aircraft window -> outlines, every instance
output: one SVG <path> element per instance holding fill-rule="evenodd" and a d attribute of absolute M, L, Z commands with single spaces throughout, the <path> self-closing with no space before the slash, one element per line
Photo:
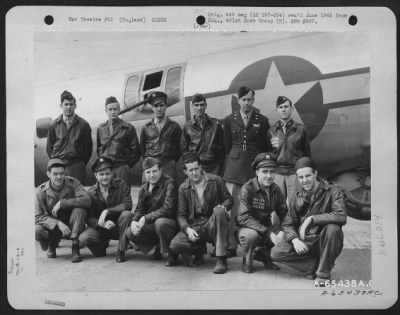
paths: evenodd
<path fill-rule="evenodd" d="M 168 70 L 167 77 L 166 76 L 165 92 L 167 93 L 168 97 L 168 105 L 174 104 L 178 102 L 180 100 L 180 96 L 181 78 L 182 67 L 176 67 Z"/>
<path fill-rule="evenodd" d="M 145 91 L 159 87 L 160 87 L 163 74 L 163 71 L 159 71 L 159 72 L 152 73 L 147 75 L 146 76 L 143 88 L 143 91 Z"/>
<path fill-rule="evenodd" d="M 125 92 L 125 96 L 124 103 L 125 101 L 125 106 L 130 106 L 138 102 L 138 94 L 139 78 L 136 74 L 135 76 L 132 76 L 127 80 Z"/>

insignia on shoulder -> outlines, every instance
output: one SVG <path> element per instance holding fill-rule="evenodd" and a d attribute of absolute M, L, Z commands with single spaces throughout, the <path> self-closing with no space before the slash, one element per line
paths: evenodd
<path fill-rule="evenodd" d="M 268 153 L 266 156 L 266 160 L 267 158 L 268 160 L 272 158 L 271 157 Z"/>

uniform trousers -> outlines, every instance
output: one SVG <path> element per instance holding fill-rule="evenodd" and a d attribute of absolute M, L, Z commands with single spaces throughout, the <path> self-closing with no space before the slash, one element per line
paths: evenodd
<path fill-rule="evenodd" d="M 288 266 L 305 274 L 312 274 L 316 270 L 316 275 L 323 278 L 328 278 L 334 266 L 334 262 L 341 252 L 343 245 L 343 232 L 341 226 L 334 224 L 327 224 L 322 230 L 320 234 L 316 236 L 311 240 L 305 240 L 304 243 L 309 247 L 310 251 L 302 255 L 297 254 L 291 242 L 282 242 L 273 247 L 271 251 L 271 259 L 274 261 L 288 265 Z"/>
<path fill-rule="evenodd" d="M 296 191 L 300 186 L 298 182 L 296 174 L 290 174 L 284 175 L 276 173 L 275 176 L 274 181 L 279 187 L 285 199 L 286 200 L 290 200 Z"/>
<path fill-rule="evenodd" d="M 237 236 L 236 238 L 238 228 L 237 224 L 237 220 L 239 205 L 239 197 L 241 186 L 243 185 L 230 182 L 226 182 L 226 186 L 230 194 L 232 195 L 233 199 L 233 205 L 230 211 L 229 242 L 228 248 L 231 250 L 236 250 L 238 244 L 237 241 Z"/>
<path fill-rule="evenodd" d="M 80 233 L 84 230 L 85 226 L 85 221 L 87 213 L 85 209 L 81 208 L 76 208 L 72 209 L 59 209 L 57 220 L 58 219 L 68 226 L 71 230 L 70 239 L 77 239 Z M 42 248 L 47 248 L 48 245 L 55 247 L 59 241 L 62 237 L 62 233 L 60 229 L 56 226 L 52 231 L 39 224 L 35 224 L 35 239 L 41 243 Z"/>
<path fill-rule="evenodd" d="M 244 250 L 244 256 L 246 257 L 246 261 L 251 264 L 253 257 L 253 252 L 256 247 L 264 247 L 268 249 L 268 250 L 274 246 L 273 242 L 270 239 L 270 232 L 277 234 L 282 230 L 281 225 L 275 225 L 270 227 L 263 238 L 256 230 L 249 228 L 240 228 L 238 234 L 238 238 L 241 246 Z"/>
<path fill-rule="evenodd" d="M 68 163 L 66 166 L 65 171 L 65 175 L 70 176 L 77 179 L 83 186 L 86 178 L 85 165 L 83 161 L 76 161 L 78 162 Z"/>
<path fill-rule="evenodd" d="M 133 235 L 132 230 L 128 227 L 125 233 L 125 246 L 128 244 L 129 240 L 134 242 L 134 243 L 142 252 L 147 253 L 156 245 L 160 244 L 161 253 L 166 254 L 168 253 L 171 241 L 177 232 L 177 225 L 175 219 L 165 218 L 157 218 L 154 223 L 146 224 L 143 226 L 139 235 Z"/>
<path fill-rule="evenodd" d="M 126 229 L 128 229 L 132 218 L 132 213 L 126 210 L 121 212 L 119 216 L 115 215 L 108 216 L 106 220 L 111 220 L 116 224 L 113 228 L 109 230 L 105 228 L 101 227 L 92 227 L 97 224 L 98 220 L 97 218 L 88 218 L 93 222 L 90 222 L 90 226 L 79 236 L 80 247 L 84 247 L 87 246 L 92 253 L 96 256 L 102 255 L 108 245 L 108 242 L 110 239 L 119 240 L 118 248 L 121 250 L 121 243 L 124 243 L 123 239 Z"/>
<path fill-rule="evenodd" d="M 227 256 L 227 251 L 229 232 L 229 215 L 226 210 L 220 207 L 215 207 L 211 216 L 207 221 L 200 225 L 195 224 L 191 226 L 199 235 L 199 239 L 194 242 L 190 241 L 187 234 L 181 231 L 175 236 L 171 242 L 170 248 L 174 253 L 179 254 L 190 255 L 200 253 L 205 253 L 206 245 L 206 241 L 215 244 L 216 250 L 216 256 Z"/>
<path fill-rule="evenodd" d="M 131 186 L 130 181 L 130 169 L 128 165 L 126 164 L 124 164 L 113 168 L 113 173 L 114 177 L 119 178 L 124 180 L 126 184 L 130 187 Z"/>

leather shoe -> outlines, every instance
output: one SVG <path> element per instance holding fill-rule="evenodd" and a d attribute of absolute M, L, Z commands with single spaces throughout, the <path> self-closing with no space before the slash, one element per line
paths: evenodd
<path fill-rule="evenodd" d="M 224 274 L 227 270 L 227 265 L 225 261 L 224 262 L 224 257 L 217 256 L 217 261 L 213 271 L 213 273 L 218 274 Z"/>
<path fill-rule="evenodd" d="M 199 266 L 204 264 L 204 257 L 202 253 L 198 253 L 197 255 L 196 253 L 194 260 L 193 259 L 193 263 L 195 266 Z"/>
<path fill-rule="evenodd" d="M 162 255 L 160 251 L 160 247 L 157 245 L 155 248 L 154 252 L 152 256 L 153 260 L 160 260 L 162 259 Z"/>
<path fill-rule="evenodd" d="M 181 254 L 184 266 L 188 267 L 192 267 L 193 266 L 192 261 L 192 255 L 185 254 Z"/>
<path fill-rule="evenodd" d="M 241 269 L 242 272 L 247 273 L 252 273 L 254 272 L 253 265 L 251 264 L 246 262 L 246 258 L 244 257 L 243 257 Z"/>
<path fill-rule="evenodd" d="M 56 251 L 55 247 L 49 246 L 47 253 L 47 257 L 50 258 L 56 258 Z"/>
<path fill-rule="evenodd" d="M 74 263 L 81 262 L 82 260 L 80 254 L 79 248 L 79 244 L 75 243 L 73 243 L 72 246 L 72 262 Z"/>
<path fill-rule="evenodd" d="M 117 263 L 121 263 L 126 261 L 126 259 L 125 252 L 120 250 L 118 250 L 116 260 Z"/>
<path fill-rule="evenodd" d="M 165 266 L 169 267 L 176 266 L 178 263 L 178 255 L 172 252 L 170 252 L 168 253 L 167 262 L 166 261 Z"/>

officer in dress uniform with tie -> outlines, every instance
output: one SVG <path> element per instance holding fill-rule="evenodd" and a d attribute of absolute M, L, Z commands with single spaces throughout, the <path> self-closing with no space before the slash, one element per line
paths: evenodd
<path fill-rule="evenodd" d="M 238 198 L 241 186 L 251 178 L 255 176 L 255 173 L 251 166 L 252 163 L 257 154 L 270 151 L 270 144 L 267 140 L 266 134 L 270 126 L 268 119 L 260 113 L 260 110 L 253 107 L 255 99 L 255 91 L 247 87 L 243 86 L 238 89 L 237 95 L 240 107 L 240 111 L 235 111 L 224 119 L 225 148 L 228 154 L 224 176 L 228 190 L 234 198 L 234 204 L 231 211 L 230 230 L 230 255 L 236 255 L 236 251 L 237 243 L 235 235 L 236 227 L 236 219 L 238 211 L 239 202 Z"/>

